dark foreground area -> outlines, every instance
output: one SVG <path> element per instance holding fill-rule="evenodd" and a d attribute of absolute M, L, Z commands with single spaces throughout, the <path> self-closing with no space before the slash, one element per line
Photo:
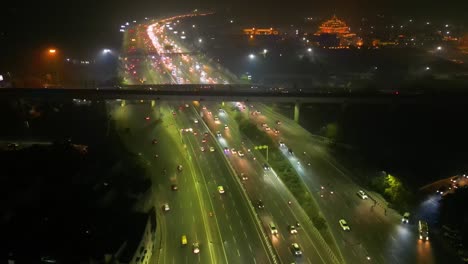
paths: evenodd
<path fill-rule="evenodd" d="M 5 127 L 1 132 L 3 140 L 0 150 L 0 165 L 3 171 L 0 177 L 1 199 L 0 229 L 1 237 L 0 261 L 14 260 L 18 263 L 38 263 L 50 261 L 54 263 L 78 263 L 91 260 L 100 262 L 107 258 L 127 262 L 132 260 L 144 233 L 153 234 L 151 240 L 153 242 L 156 225 L 155 212 L 147 202 L 152 195 L 151 183 L 138 157 L 124 149 L 114 131 L 112 123 L 108 122 L 104 102 L 80 105 L 69 102 L 60 103 L 28 102 L 23 101 L 7 102 L 3 101 L 1 115 Z"/>

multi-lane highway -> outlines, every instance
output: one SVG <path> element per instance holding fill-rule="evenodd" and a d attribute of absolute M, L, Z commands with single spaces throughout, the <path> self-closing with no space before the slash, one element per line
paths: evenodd
<path fill-rule="evenodd" d="M 194 113 L 190 108 L 167 105 L 152 107 L 148 102 L 138 103 L 139 102 L 122 107 L 116 103 L 109 103 L 112 118 L 116 120 L 116 126 L 127 148 L 138 156 L 146 165 L 154 187 L 155 198 L 154 205 L 160 209 L 159 218 L 162 231 L 162 248 L 158 258 L 159 263 L 195 263 L 215 263 L 233 263 L 239 259 L 244 263 L 273 263 L 268 247 L 258 226 L 249 203 L 244 197 L 225 163 L 223 156 L 210 133 L 205 137 L 206 130 L 201 123 L 194 124 Z M 199 242 L 200 254 L 193 253 L 193 242 Z M 188 245 L 182 245 L 182 238 L 185 234 Z M 220 193 L 217 186 L 223 186 L 224 193 Z M 169 211 L 164 210 L 165 203 L 170 207 Z M 209 147 L 214 147 L 215 151 L 211 152 Z M 206 147 L 205 151 L 201 151 L 201 147 Z M 191 131 L 184 130 L 192 127 Z"/>
<path fill-rule="evenodd" d="M 181 190 L 184 185 L 192 183 L 195 188 L 186 194 L 198 197 L 198 205 L 193 205 L 194 199 L 190 200 L 190 209 L 186 212 L 199 211 L 193 218 L 193 223 L 199 226 L 195 232 L 196 240 L 204 240 L 215 245 L 217 239 L 220 244 L 210 247 L 211 262 L 217 263 L 242 260 L 242 263 L 264 263 L 273 257 L 282 263 L 298 262 L 311 263 L 332 263 L 338 261 L 317 231 L 309 232 L 314 229 L 306 215 L 294 200 L 292 196 L 273 171 L 264 171 L 262 156 L 256 157 L 247 150 L 253 147 L 249 141 L 242 142 L 240 133 L 234 120 L 229 118 L 226 112 L 216 122 L 208 109 L 202 109 L 201 105 L 181 102 L 180 105 L 169 105 L 158 107 L 167 134 L 173 135 L 171 144 L 183 146 L 172 149 L 169 153 L 178 149 L 173 155 L 177 158 L 177 162 L 172 161 L 171 169 L 181 164 L 185 170 L 176 173 L 169 178 L 173 184 L 180 184 L 179 191 L 172 191 L 168 188 L 164 189 L 161 199 L 166 200 Z M 134 60 L 139 66 L 134 65 L 129 68 L 142 71 L 127 71 L 129 76 L 141 76 L 137 79 L 167 80 L 169 75 L 171 83 L 205 82 L 210 83 L 227 83 L 227 78 L 198 58 L 188 55 L 188 51 L 175 41 L 167 36 L 165 32 L 177 23 L 164 22 L 147 26 L 148 37 L 153 45 L 145 49 L 149 52 L 155 50 L 160 56 L 156 57 L 157 64 L 147 64 L 147 58 Z M 170 238 L 163 236 L 172 246 L 180 244 L 180 237 Z M 148 42 L 143 35 L 137 33 L 134 42 L 144 42 L 147 47 Z M 163 247 L 161 257 L 169 257 L 173 252 Z M 232 150 L 232 144 L 245 153 L 244 158 Z M 154 157 L 151 149 L 146 152 L 141 150 L 142 157 Z M 137 139 L 147 138 L 142 144 L 151 146 L 151 140 L 146 136 Z M 165 226 L 166 233 L 170 232 L 174 227 L 169 224 Z M 177 213 L 180 219 L 191 218 L 181 213 Z M 160 156 L 152 161 L 156 163 L 164 161 Z M 191 177 L 180 177 L 189 170 Z M 297 234 L 291 231 L 291 226 L 295 226 Z M 142 106 L 126 105 L 130 109 Z M 293 243 L 297 243 L 299 248 L 294 249 Z M 145 70 L 149 65 L 155 69 Z M 137 145 L 129 143 L 131 149 Z M 161 179 L 155 179 L 155 183 L 160 183 Z M 265 206 L 259 206 L 260 199 Z M 134 46 L 141 48 L 141 43 Z M 159 141 L 156 146 L 163 145 Z M 174 53 L 181 54 L 174 57 Z M 184 223 L 170 222 L 184 225 Z M 144 117 L 135 118 L 144 120 Z M 218 111 L 215 107 L 212 111 Z"/>
<path fill-rule="evenodd" d="M 415 221 L 405 225 L 401 224 L 401 215 L 387 207 L 385 201 L 375 193 L 367 192 L 369 199 L 363 199 L 356 194 L 362 188 L 355 184 L 348 172 L 333 159 L 326 144 L 319 138 L 312 135 L 294 122 L 265 105 L 258 103 L 252 109 L 246 104 L 244 114 L 260 127 L 264 123 L 273 129 L 264 132 L 271 136 L 277 144 L 281 141 L 287 145 L 281 148 L 285 159 L 289 160 L 308 190 L 318 203 L 340 252 L 332 252 L 297 202 L 273 170 L 264 170 L 265 158 L 253 150 L 252 142 L 241 133 L 235 120 L 223 107 L 215 103 L 202 105 L 198 102 L 173 103 L 152 108 L 147 104 L 113 108 L 123 130 L 122 137 L 130 149 L 149 162 L 157 195 L 155 203 L 160 207 L 167 202 L 172 208 L 162 215 L 163 245 L 159 259 L 163 263 L 188 263 L 196 259 L 202 263 L 263 263 L 274 262 L 275 257 L 280 263 L 366 263 L 436 263 L 431 242 L 423 243 L 417 240 Z M 211 65 L 202 57 L 186 48 L 178 37 L 183 32 L 177 32 L 178 19 L 168 19 L 146 26 L 140 26 L 126 43 L 129 54 L 135 49 L 145 50 L 149 54 L 158 54 L 139 58 L 129 56 L 124 68 L 129 83 L 171 83 L 176 84 L 199 83 L 217 84 L 230 82 L 228 75 Z M 189 248 L 193 241 L 199 241 L 201 253 L 195 255 Z M 345 219 L 351 228 L 346 232 L 339 223 L 339 219 Z M 301 256 L 295 256 L 293 242 L 300 246 Z M 181 235 L 186 235 L 189 242 L 186 247 L 181 245 Z M 155 136 L 161 139 L 155 145 L 150 142 Z M 258 110 L 263 114 L 249 115 L 253 110 Z M 178 186 L 178 191 L 170 190 L 173 183 Z M 143 119 L 151 111 L 150 121 Z M 182 172 L 176 169 L 179 164 L 183 167 Z M 297 233 L 291 230 L 291 225 L 295 225 Z M 161 173 L 161 167 L 168 169 Z M 123 127 L 129 127 L 131 132 Z"/>
<path fill-rule="evenodd" d="M 408 225 L 401 224 L 401 215 L 388 207 L 385 201 L 378 195 L 372 192 L 368 192 L 369 199 L 362 199 L 356 193 L 363 188 L 355 184 L 346 171 L 334 160 L 322 139 L 312 135 L 296 123 L 268 107 L 259 103 L 255 107 L 263 114 L 254 116 L 255 121 L 259 124 L 264 123 L 279 130 L 280 134 L 276 137 L 273 132 L 268 132 L 277 142 L 282 141 L 287 145 L 282 151 L 295 167 L 303 181 L 319 203 L 321 209 L 325 216 L 347 262 L 352 263 L 365 260 L 369 257 L 373 262 L 383 263 L 435 263 L 434 254 L 431 244 L 418 241 L 417 233 L 416 220 Z M 345 219 L 351 228 L 350 232 L 344 232 L 338 223 L 339 219 Z M 287 148 L 293 149 L 293 156 L 288 153 Z M 281 125 L 276 124 L 279 119 Z"/>
<path fill-rule="evenodd" d="M 230 117 L 228 109 L 232 107 L 232 103 L 228 103 L 227 107 L 218 109 L 219 105 L 214 104 L 198 106 L 198 110 L 204 121 L 214 133 L 219 132 L 218 143 L 227 150 L 223 151 L 237 172 L 239 179 L 247 192 L 261 219 L 263 228 L 269 232 L 272 243 L 279 255 L 282 263 L 296 262 L 301 263 L 332 263 L 337 260 L 333 253 L 329 255 L 329 248 L 317 233 L 312 231 L 309 219 L 295 201 L 292 195 L 272 170 L 265 170 L 263 166 L 266 162 L 261 155 L 253 154 L 254 147 L 250 141 L 242 135 L 234 118 Z M 291 253 L 291 246 L 295 242 L 302 248 L 303 256 L 298 258 Z M 278 231 L 278 236 L 272 235 L 269 224 L 274 223 Z M 297 233 L 291 233 L 290 226 L 296 226 Z M 238 156 L 240 150 L 243 156 Z"/>

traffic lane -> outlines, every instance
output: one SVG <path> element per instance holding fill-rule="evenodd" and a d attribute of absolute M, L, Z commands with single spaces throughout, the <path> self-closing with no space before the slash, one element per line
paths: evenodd
<path fill-rule="evenodd" d="M 242 182 L 255 206 L 257 203 L 258 199 L 262 199 L 266 207 L 262 209 L 256 208 L 258 213 L 268 216 L 267 219 L 271 219 L 277 224 L 279 231 L 284 233 L 280 238 L 274 237 L 273 243 L 281 253 L 280 254 L 283 262 L 288 261 L 292 261 L 295 259 L 292 255 L 290 247 L 292 243 L 297 242 L 302 246 L 304 254 L 303 259 L 321 259 L 318 253 L 311 243 L 310 237 L 307 239 L 306 234 L 303 233 L 304 237 L 290 234 L 288 229 L 288 225 L 295 225 L 297 217 L 294 214 L 292 207 L 288 205 L 288 194 L 284 187 L 279 189 L 279 186 L 283 184 L 277 179 L 274 181 L 274 176 L 268 173 L 265 173 L 259 163 L 256 160 L 257 165 L 254 169 L 252 165 L 253 160 L 228 153 L 231 162 L 237 170 L 238 175 L 243 172 L 250 178 Z M 269 223 L 264 223 L 267 229 Z M 273 193 L 271 189 L 276 189 Z M 279 241 L 284 241 L 284 243 L 279 243 Z"/>
<path fill-rule="evenodd" d="M 189 139 L 190 134 L 179 134 L 176 137 L 183 141 L 190 156 L 190 160 L 194 163 L 193 169 L 197 171 L 194 175 L 196 180 L 194 184 L 195 188 L 200 188 L 200 192 L 204 193 L 202 200 L 199 204 L 204 204 L 201 214 L 203 221 L 203 225 L 207 228 L 211 230 L 209 232 L 210 236 L 206 240 L 200 241 L 200 250 L 202 250 L 201 248 L 214 248 L 216 251 L 216 260 L 212 260 L 212 262 L 219 263 L 224 263 L 226 262 L 224 245 L 220 241 L 220 232 L 219 227 L 216 223 L 215 225 L 211 224 L 211 219 L 208 219 L 207 212 L 212 208 L 210 197 L 207 195 L 208 191 L 204 183 L 200 179 L 203 172 L 200 167 L 196 158 L 193 154 L 195 152 L 193 147 Z M 182 122 L 180 116 L 176 117 L 171 114 L 170 115 L 174 122 L 178 124 L 176 130 L 178 134 L 180 129 L 186 125 L 180 124 Z M 169 110 L 172 114 L 173 108 L 171 107 Z M 189 168 L 192 170 L 192 167 L 186 167 Z"/>
<path fill-rule="evenodd" d="M 327 173 L 320 170 L 320 164 L 316 164 L 312 161 L 312 166 L 315 170 L 315 174 L 321 175 L 328 179 L 327 183 L 322 182 L 321 185 L 325 186 L 324 197 L 318 201 L 325 203 L 331 203 L 330 208 L 339 208 L 342 213 L 341 217 L 347 220 L 350 225 L 359 234 L 364 234 L 359 236 L 359 242 L 355 242 L 356 238 L 350 241 L 342 240 L 346 245 L 359 243 L 365 249 L 357 251 L 364 251 L 372 257 L 374 261 L 384 264 L 387 258 L 381 251 L 395 236 L 392 232 L 394 226 L 400 224 L 400 219 L 398 215 L 390 212 L 390 210 L 386 213 L 384 208 L 377 206 L 373 207 L 373 201 L 361 202 L 367 205 L 356 208 L 356 202 L 361 200 L 355 193 L 359 190 L 352 184 L 339 184 L 334 177 L 334 173 Z M 325 214 L 329 216 L 334 214 L 335 210 L 330 210 Z M 327 193 L 328 189 L 334 190 L 334 196 Z M 335 214 L 334 217 L 326 217 L 329 219 L 336 219 L 341 216 Z M 339 227 L 333 228 L 334 233 L 340 232 Z M 327 211 L 327 207 L 322 205 L 322 210 Z M 394 262 L 399 264 L 399 261 Z M 345 201 L 340 203 L 339 201 Z M 393 244 L 396 246 L 399 244 Z"/>
<path fill-rule="evenodd" d="M 382 252 L 382 247 L 377 245 L 382 245 L 386 244 L 389 237 L 393 238 L 394 234 L 387 235 L 388 231 L 383 230 L 392 228 L 392 223 L 399 222 L 398 216 L 393 215 L 393 222 L 389 223 L 386 225 L 375 225 L 375 233 L 373 230 L 369 230 L 369 224 L 375 223 L 375 221 L 379 222 L 385 222 L 390 216 L 386 216 L 385 219 L 382 219 L 382 214 L 377 214 L 377 217 L 371 216 L 364 216 L 363 220 L 364 219 L 370 220 L 374 219 L 374 222 L 370 221 L 363 221 L 368 222 L 363 225 L 360 225 L 358 220 L 357 231 L 361 233 L 366 233 L 375 234 L 374 237 L 364 238 L 363 241 L 364 245 L 368 245 L 369 250 L 371 255 L 377 256 L 374 262 L 378 257 L 381 263 L 385 262 L 385 257 L 378 252 Z M 385 212 L 385 210 L 378 207 L 374 210 L 371 209 L 374 207 L 369 207 L 369 210 L 364 210 L 365 214 L 369 214 L 369 212 L 374 212 L 379 210 Z M 341 199 L 344 200 L 353 199 L 354 192 L 349 192 Z M 332 179 L 332 183 L 327 183 L 328 186 L 332 184 L 338 186 L 336 180 L 334 183 Z M 345 190 L 349 190 L 351 188 L 343 188 L 344 194 Z M 353 213 L 347 213 L 347 215 L 353 216 Z M 340 191 L 335 191 L 335 193 L 340 193 Z M 316 167 L 315 164 L 311 167 Z M 330 179 L 330 176 L 325 178 Z M 288 134 L 288 132 L 284 133 L 284 134 Z M 296 133 L 297 136 L 300 133 Z M 332 177 L 335 175 L 329 175 Z M 335 197 L 340 195 L 335 195 Z M 321 184 L 324 185 L 324 183 Z M 345 208 L 342 209 L 345 210 Z"/>
<path fill-rule="evenodd" d="M 226 154 L 230 157 L 231 161 L 238 169 L 238 173 L 242 170 L 246 171 L 252 176 L 252 183 L 244 180 L 244 184 L 248 190 L 251 186 L 256 186 L 256 190 L 254 191 L 249 190 L 248 192 L 255 204 L 258 199 L 262 199 L 266 204 L 269 201 L 273 203 L 275 208 L 271 208 L 269 211 L 272 215 L 272 219 L 278 219 L 277 224 L 279 229 L 281 226 L 285 232 L 284 237 L 289 237 L 288 243 L 282 245 L 282 252 L 281 254 L 283 258 L 291 256 L 290 244 L 294 242 L 299 242 L 305 250 L 304 259 L 320 259 L 318 252 L 313 248 L 310 252 L 306 247 L 312 248 L 311 240 L 304 239 L 296 240 L 298 236 L 290 236 L 287 226 L 296 223 L 297 218 L 292 210 L 291 206 L 289 206 L 287 200 L 292 200 L 286 198 L 288 194 L 284 186 L 280 191 L 279 185 L 285 186 L 276 178 L 277 181 L 274 185 L 272 178 L 277 177 L 272 175 L 265 176 L 266 174 L 260 166 L 258 166 L 256 170 L 248 166 L 252 163 L 245 158 L 231 153 Z M 229 121 L 229 116 L 225 115 L 224 121 L 229 123 L 231 132 L 234 140 L 240 141 L 240 134 L 234 121 Z M 266 209 L 256 209 L 260 212 L 266 212 Z M 256 179 L 261 179 L 261 182 L 253 183 Z M 309 257 L 306 256 L 312 252 L 316 253 Z M 276 237 L 275 241 L 281 241 L 282 239 Z M 255 199 L 252 193 L 256 194 L 257 198 Z M 260 190 L 259 186 L 262 187 L 268 187 Z M 272 192 L 272 189 L 276 189 L 276 192 Z M 279 247 L 280 243 L 275 243 Z M 275 193 L 274 196 L 271 194 Z"/>
<path fill-rule="evenodd" d="M 278 210 L 270 203 L 269 205 L 270 197 L 263 194 L 269 191 L 265 186 L 265 184 L 260 184 L 256 181 L 257 175 L 250 170 L 245 171 L 253 177 L 249 180 L 243 182 L 244 188 L 246 188 L 248 195 L 251 199 L 253 206 L 257 205 L 256 200 L 261 199 L 267 204 L 269 204 L 268 207 L 262 209 L 256 208 L 256 213 L 260 216 L 262 227 L 268 235 L 279 256 L 282 263 L 289 263 L 294 260 L 287 242 L 288 237 L 285 232 L 286 228 L 281 221 L 277 220 L 281 218 L 273 216 L 272 212 L 280 212 L 277 214 L 282 214 L 283 219 L 287 217 L 283 212 L 283 210 Z M 271 222 L 275 223 L 279 231 L 280 235 L 278 236 L 272 236 L 269 226 Z M 245 161 L 241 158 L 233 155 L 229 155 L 230 162 L 232 163 L 234 168 L 238 167 L 236 163 L 236 159 L 242 159 L 240 162 Z M 236 173 L 240 174 L 238 169 Z M 273 198 L 271 201 L 275 201 Z"/>
<path fill-rule="evenodd" d="M 211 246 L 208 244 L 209 238 L 204 238 L 206 239 L 197 239 L 200 243 L 200 254 L 203 256 L 204 252 L 208 253 L 208 248 Z M 218 253 L 219 249 L 216 254 L 218 257 L 217 259 L 213 261 L 213 260 L 210 262 L 218 263 L 222 263 L 224 262 L 224 258 L 222 258 L 222 253 Z M 178 134 L 178 128 L 174 128 L 174 133 L 176 138 L 180 139 L 179 135 Z M 189 166 L 184 166 L 183 172 L 184 171 L 189 171 Z M 206 226 L 202 221 L 200 225 L 199 223 L 199 226 L 204 227 Z M 204 210 L 200 209 L 202 215 L 203 214 L 204 214 L 206 210 Z M 193 183 L 191 187 L 196 186 L 197 183 Z M 167 116 L 171 117 L 171 113 L 168 113 Z M 192 196 L 188 198 L 190 199 L 194 199 L 192 198 L 196 196 Z M 203 219 L 203 215 L 202 217 L 199 217 L 199 219 Z M 170 110 L 167 111 L 170 112 Z M 200 198 L 203 199 L 203 197 Z M 216 247 L 215 250 L 217 250 Z"/>
<path fill-rule="evenodd" d="M 229 120 L 227 116 L 225 118 L 224 116 L 220 114 L 219 117 L 220 121 L 223 121 L 220 123 L 226 123 L 230 121 L 227 120 Z M 239 136 L 237 137 L 235 136 L 236 132 L 235 134 L 235 129 L 229 129 L 233 134 L 234 135 L 233 138 L 237 138 L 238 140 Z M 230 124 L 228 125 L 233 126 L 233 122 L 228 123 Z M 289 255 L 292 253 L 288 252 L 286 253 Z M 210 106 L 209 106 L 210 108 L 208 109 L 214 109 Z M 284 256 L 284 252 L 282 255 Z M 213 115 L 214 114 L 210 115 L 213 116 Z M 280 209 L 279 211 L 281 211 Z M 288 251 L 287 249 L 286 251 Z M 213 111 L 214 113 L 214 110 Z M 210 120 L 211 122 L 211 119 Z"/>
<path fill-rule="evenodd" d="M 312 259 L 315 261 L 320 261 L 326 263 L 327 256 L 323 255 L 321 256 L 318 248 L 314 244 L 314 242 L 308 234 L 300 228 L 299 229 L 298 235 L 290 235 L 287 229 L 287 225 L 296 224 L 301 217 L 298 216 L 297 210 L 302 210 L 298 204 L 296 204 L 294 199 L 279 179 L 271 172 L 264 172 L 262 167 L 258 164 L 256 171 L 259 174 L 251 177 L 252 181 L 258 181 L 259 183 L 245 185 L 249 188 L 253 188 L 253 192 L 259 194 L 258 196 L 263 200 L 265 207 L 264 209 L 257 209 L 258 211 L 265 210 L 269 210 L 275 219 L 279 219 L 277 222 L 278 227 L 284 230 L 291 240 L 285 245 L 289 247 L 292 242 L 297 242 L 302 246 L 304 254 L 304 258 Z M 294 202 L 290 205 L 288 203 L 290 200 Z M 292 255 L 289 251 L 287 255 Z"/>
<path fill-rule="evenodd" d="M 333 173 L 328 170 L 322 170 L 321 163 L 317 165 L 314 158 L 309 166 L 304 166 L 305 173 L 301 175 L 304 182 L 316 200 L 327 219 L 330 227 L 335 237 L 342 239 L 340 244 L 344 249 L 349 248 L 349 245 L 363 245 L 365 251 L 369 251 L 371 245 L 380 244 L 380 251 L 376 252 L 368 252 L 371 256 L 379 256 L 381 251 L 385 246 L 390 226 L 389 221 L 390 216 L 382 217 L 379 212 L 379 208 L 375 208 L 370 200 L 361 201 L 356 194 L 357 191 L 353 184 L 338 184 L 333 177 Z M 345 219 L 353 231 L 344 233 L 338 223 L 339 219 Z M 345 255 L 349 258 L 363 258 L 362 254 L 358 254 L 348 250 L 343 250 Z M 326 181 L 318 179 L 314 182 L 311 177 L 305 175 L 318 175 L 323 179 L 327 179 Z M 375 232 L 373 232 L 373 225 L 375 225 Z M 400 220 L 394 217 L 394 221 Z M 365 239 L 369 236 L 373 236 L 367 239 Z M 377 261 L 377 257 L 373 260 Z M 323 186 L 323 190 L 320 186 Z"/>
<path fill-rule="evenodd" d="M 214 192 L 213 195 L 214 199 L 219 199 L 220 203 L 217 204 L 218 208 L 214 211 L 223 212 L 226 220 L 225 224 L 220 226 L 221 230 L 225 226 L 224 233 L 227 234 L 232 233 L 233 242 L 235 246 L 229 245 L 233 252 L 234 257 L 238 258 L 242 255 L 247 257 L 246 261 L 253 261 L 252 257 L 254 248 L 248 242 L 243 251 L 232 231 L 237 229 L 239 233 L 244 233 L 247 240 L 247 234 L 251 233 L 254 234 L 255 230 L 250 231 L 248 226 L 244 226 L 243 222 L 239 220 L 240 226 L 233 224 L 231 224 L 233 215 L 227 212 L 236 212 L 237 215 L 244 219 L 248 219 L 248 216 L 244 215 L 238 211 L 233 201 L 239 201 L 239 198 L 234 198 L 232 188 L 228 191 L 226 187 L 225 188 L 226 193 L 222 195 L 215 192 L 218 185 L 229 186 L 227 184 L 223 185 L 222 178 L 220 175 L 226 175 L 230 173 L 225 166 L 219 165 L 224 163 L 222 155 L 217 155 L 214 153 L 205 153 L 205 155 L 212 154 L 210 158 L 205 161 L 209 164 L 203 166 L 212 172 L 210 173 L 205 173 L 205 176 L 208 175 L 212 177 L 208 181 L 208 185 L 212 185 L 208 188 Z M 202 144 L 201 140 L 197 140 L 193 136 L 194 144 Z M 187 118 L 187 125 L 194 117 Z M 240 254 L 244 251 L 249 251 L 249 254 Z M 226 240 L 227 245 L 230 241 Z M 225 198 L 229 195 L 229 199 Z M 230 202 L 233 205 L 229 206 Z"/>
<path fill-rule="evenodd" d="M 307 233 L 300 227 L 297 228 L 298 232 L 297 234 L 291 234 L 287 227 L 290 225 L 296 225 L 296 223 L 300 217 L 296 214 L 299 212 L 295 212 L 300 206 L 294 202 L 290 206 L 288 203 L 288 191 L 284 189 L 276 188 L 276 193 L 271 192 L 271 189 L 274 189 L 280 183 L 276 176 L 267 173 L 265 180 L 265 184 L 271 186 L 270 191 L 263 194 L 263 196 L 265 203 L 265 208 L 270 208 L 269 212 L 271 213 L 274 219 L 278 219 L 276 223 L 280 232 L 282 237 L 285 238 L 283 246 L 286 248 L 285 254 L 294 258 L 291 253 L 291 243 L 297 243 L 301 246 L 303 254 L 302 259 L 307 260 L 310 264 L 312 259 L 315 263 L 327 263 L 327 257 L 320 254 L 314 243 Z"/>
<path fill-rule="evenodd" d="M 220 175 L 226 175 L 231 172 L 227 171 L 225 172 L 219 171 L 224 168 L 228 169 L 227 168 L 219 164 L 224 164 L 224 158 L 221 153 L 221 155 L 217 155 L 215 159 L 213 160 L 214 164 L 210 164 L 209 163 L 208 168 L 218 168 L 216 173 L 211 176 L 215 176 L 210 180 L 213 181 L 213 186 L 215 189 L 217 185 L 223 184 L 220 180 L 219 178 L 217 181 L 217 177 L 218 179 Z M 249 231 L 250 230 L 245 231 L 247 229 L 244 227 L 242 227 L 242 231 L 243 229 L 244 231 L 244 235 L 250 234 L 248 233 L 253 232 L 255 233 L 255 230 Z M 234 199 L 227 199 L 232 202 L 236 200 L 240 202 L 239 198 L 243 198 L 241 197 L 237 198 L 239 199 L 232 198 Z M 226 189 L 226 194 L 228 194 L 228 196 L 232 195 L 232 192 L 228 192 Z M 233 178 L 229 175 L 227 179 L 228 179 L 228 181 Z M 237 212 L 237 207 L 235 212 L 239 215 L 241 215 L 241 213 Z M 224 196 L 220 196 L 219 195 L 220 199 L 226 197 Z M 242 216 L 242 218 L 247 219 L 245 218 L 249 216 Z M 234 203 L 232 207 L 236 207 Z M 233 209 L 231 208 L 227 208 L 227 210 Z M 243 225 L 243 222 L 240 222 L 241 225 Z M 233 182 L 233 184 L 238 184 L 234 182 Z M 215 151 L 218 152 L 218 149 Z M 228 184 L 230 183 L 225 183 Z M 228 186 L 230 185 L 225 185 Z M 249 249 L 250 251 L 250 246 Z"/>
<path fill-rule="evenodd" d="M 248 216 L 243 216 L 242 213 L 237 210 L 235 194 L 233 196 L 233 189 L 229 187 L 229 184 L 223 182 L 220 178 L 228 172 L 222 172 L 222 166 L 218 165 L 223 163 L 222 157 L 216 156 L 212 153 L 201 154 L 202 159 L 206 157 L 205 161 L 207 163 L 205 167 L 207 171 L 205 172 L 204 176 L 208 178 L 208 185 L 214 201 L 217 201 L 214 205 L 215 208 L 214 213 L 216 217 L 224 217 L 220 228 L 225 227 L 223 231 L 225 244 L 233 243 L 234 247 L 230 247 L 234 252 L 233 257 L 239 258 L 240 255 L 248 257 L 245 261 L 251 262 L 252 260 L 249 256 L 254 255 L 255 247 L 249 244 L 248 235 L 246 234 L 254 234 L 255 230 L 249 230 L 249 225 L 245 226 L 244 222 L 236 220 L 232 218 L 247 219 Z M 220 185 L 224 186 L 225 193 L 223 194 L 217 193 L 216 187 Z M 246 243 L 248 247 L 249 254 L 243 254 L 241 253 L 247 251 L 247 247 L 243 249 L 238 245 Z M 245 241 L 240 241 L 234 234 L 243 234 L 245 237 Z M 240 225 L 236 227 L 235 223 L 239 223 Z M 230 241 L 230 236 L 233 241 Z"/>
<path fill-rule="evenodd" d="M 203 227 L 203 225 L 198 225 L 188 221 L 184 221 L 189 215 L 195 223 L 195 215 L 201 211 L 192 204 L 191 199 L 180 199 L 180 194 L 170 190 L 170 184 L 177 182 L 180 188 L 184 188 L 185 183 L 177 180 L 176 170 L 168 169 L 167 177 L 160 177 L 161 173 L 161 166 L 156 166 L 158 161 L 164 164 L 169 164 L 174 168 L 177 166 L 173 160 L 166 160 L 164 154 L 162 156 L 154 161 L 150 167 L 152 178 L 155 183 L 164 181 L 157 186 L 159 190 L 158 199 L 170 203 L 171 211 L 164 214 L 165 220 L 172 218 L 166 225 L 169 230 L 174 230 L 185 229 L 188 237 L 197 237 L 197 234 L 203 234 L 203 228 L 198 230 L 193 227 Z M 159 144 L 164 145 L 168 140 L 162 140 L 156 144 L 152 145 L 152 135 L 162 135 L 161 131 L 151 131 L 158 127 L 147 128 L 151 126 L 145 122 L 140 122 L 140 118 L 130 118 L 130 122 L 129 126 L 134 131 L 142 131 L 142 133 L 136 133 L 127 140 L 129 148 L 136 147 L 135 152 L 140 151 L 142 157 L 153 157 L 154 150 Z M 181 261 L 185 258 L 177 258 L 181 255 L 179 251 L 176 255 L 171 254 L 171 248 L 179 248 L 181 235 L 176 237 L 168 236 L 164 244 L 170 247 L 165 251 L 168 259 L 172 259 L 180 263 L 187 263 Z M 135 115 L 139 116 L 147 111 L 140 104 L 133 108 Z M 175 156 L 179 155 L 175 148 L 171 148 L 167 156 Z M 157 201 L 156 209 L 161 210 L 163 203 Z M 193 197 L 194 194 L 190 194 L 190 188 L 187 188 L 186 194 Z M 177 205 L 181 207 L 186 204 L 190 206 L 187 208 L 179 208 Z M 162 145 L 161 149 L 166 149 Z M 130 110 L 133 107 L 129 106 Z M 184 212 L 188 213 L 186 216 Z"/>

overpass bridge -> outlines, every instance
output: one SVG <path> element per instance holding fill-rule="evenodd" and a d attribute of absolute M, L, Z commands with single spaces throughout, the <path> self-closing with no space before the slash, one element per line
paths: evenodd
<path fill-rule="evenodd" d="M 117 99 L 126 100 L 174 101 L 229 101 L 295 103 L 295 109 L 294 119 L 298 121 L 301 104 L 312 103 L 339 104 L 343 105 L 354 104 L 422 104 L 467 103 L 468 94 L 436 94 L 418 93 L 408 94 L 402 93 L 398 94 L 390 93 L 362 93 L 332 92 L 328 90 L 312 90 L 308 91 L 300 90 L 287 90 L 276 88 L 251 85 L 202 85 L 137 85 L 118 87 L 106 87 L 91 89 L 41 88 L 6 88 L 0 89 L 0 98 L 19 99 L 45 99 L 49 101 L 60 101 L 76 99 L 99 100 L 113 100 Z"/>

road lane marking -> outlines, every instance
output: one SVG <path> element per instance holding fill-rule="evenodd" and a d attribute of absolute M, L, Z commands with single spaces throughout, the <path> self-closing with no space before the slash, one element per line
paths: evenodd
<path fill-rule="evenodd" d="M 233 231 L 232 226 L 233 225 L 229 225 L 230 230 Z"/>
<path fill-rule="evenodd" d="M 238 248 L 237 251 L 238 255 L 240 258 L 240 253 Z"/>
<path fill-rule="evenodd" d="M 251 252 L 252 254 L 253 252 L 252 248 L 250 244 L 250 242 L 248 245 Z"/>

